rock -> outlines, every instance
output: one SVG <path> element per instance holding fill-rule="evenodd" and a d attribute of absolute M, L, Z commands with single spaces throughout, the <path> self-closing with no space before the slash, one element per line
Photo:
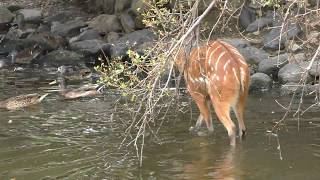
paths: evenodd
<path fill-rule="evenodd" d="M 7 6 L 7 9 L 11 11 L 11 12 L 15 12 L 19 10 L 25 8 L 23 6 L 15 4 L 14 4 Z"/>
<path fill-rule="evenodd" d="M 319 77 L 320 73 L 320 61 L 318 60 L 316 60 L 312 65 L 310 71 L 309 69 L 309 74 L 314 77 Z"/>
<path fill-rule="evenodd" d="M 127 50 L 132 48 L 133 49 L 139 45 L 140 45 L 146 42 L 151 42 L 155 40 L 156 39 L 156 35 L 151 31 L 147 29 L 143 29 L 145 30 L 140 30 L 127 34 L 120 38 L 112 44 L 111 49 L 111 57 L 113 58 L 118 57 L 122 57 L 126 55 L 127 54 Z"/>
<path fill-rule="evenodd" d="M 249 91 L 265 91 L 271 89 L 272 84 L 272 80 L 267 74 L 261 73 L 256 73 L 251 76 Z"/>
<path fill-rule="evenodd" d="M 255 10 L 247 5 L 248 4 L 245 4 L 242 9 L 239 17 L 239 21 L 241 26 L 245 28 L 247 28 L 250 24 L 256 20 L 256 17 Z"/>
<path fill-rule="evenodd" d="M 36 24 L 40 23 L 42 18 L 42 14 L 41 10 L 37 9 L 20 9 L 18 13 L 22 15 L 23 15 L 24 22 L 27 23 L 36 23 Z"/>
<path fill-rule="evenodd" d="M 125 12 L 121 14 L 120 17 L 120 21 L 125 32 L 128 33 L 133 32 L 135 29 L 135 22 L 133 17 L 132 16 L 131 17 L 129 13 Z"/>
<path fill-rule="evenodd" d="M 296 53 L 297 52 L 303 49 L 302 46 L 301 46 L 294 42 L 296 41 L 292 40 L 288 40 L 290 41 L 286 41 L 285 44 L 285 48 L 290 52 Z"/>
<path fill-rule="evenodd" d="M 93 12 L 102 11 L 106 14 L 114 14 L 114 12 L 115 2 L 119 0 L 89 0 L 88 5 L 89 5 L 88 9 Z"/>
<path fill-rule="evenodd" d="M 132 0 L 131 7 L 131 11 L 137 16 L 138 16 L 145 11 L 146 7 L 146 5 L 144 1 L 145 0 Z"/>
<path fill-rule="evenodd" d="M 271 25 L 273 21 L 272 17 L 263 17 L 258 19 L 257 19 L 253 22 L 248 25 L 246 29 L 246 32 L 254 32 L 258 30 L 260 30 L 266 26 Z"/>
<path fill-rule="evenodd" d="M 46 24 L 50 24 L 51 26 L 53 22 L 57 22 L 64 23 L 73 19 L 72 12 L 68 11 L 64 11 L 59 13 L 58 13 L 54 15 L 50 16 L 44 18 L 43 21 Z"/>
<path fill-rule="evenodd" d="M 112 31 L 117 32 L 118 32 L 122 30 L 122 28 L 117 16 L 115 15 L 111 15 L 103 14 L 96 17 L 92 20 L 89 23 L 89 27 L 97 30 L 100 32 L 107 33 Z"/>
<path fill-rule="evenodd" d="M 302 63 L 307 60 L 304 53 L 299 53 L 297 54 L 290 54 L 288 60 L 290 63 L 295 63 L 297 64 Z"/>
<path fill-rule="evenodd" d="M 101 40 L 94 39 L 92 40 L 87 40 L 75 42 L 71 43 L 70 46 L 71 50 L 74 50 L 82 53 L 86 55 L 93 55 L 97 54 L 100 50 L 102 50 L 106 52 L 107 55 L 110 50 L 110 47 L 111 45 Z"/>
<path fill-rule="evenodd" d="M 84 63 L 84 56 L 81 55 L 75 52 L 70 51 L 66 50 L 56 50 L 47 54 L 39 59 L 38 63 L 48 66 L 59 67 L 63 65 L 73 65 L 78 66 Z"/>
<path fill-rule="evenodd" d="M 101 37 L 100 33 L 97 30 L 93 29 L 88 29 L 84 31 L 79 35 L 70 39 L 69 42 L 70 43 L 78 41 L 90 40 L 95 39 L 100 39 Z"/>
<path fill-rule="evenodd" d="M 264 42 L 263 40 L 264 46 L 264 48 L 274 50 L 278 50 L 279 48 L 279 44 L 280 44 L 280 48 L 281 50 L 284 46 L 285 42 L 294 37 L 298 35 L 301 31 L 301 29 L 298 24 L 294 23 L 287 23 L 285 24 L 283 30 L 282 28 L 282 33 L 281 32 L 281 25 L 280 27 L 278 26 L 282 24 L 277 23 L 273 25 L 276 26 L 268 33 L 264 36 Z M 282 34 L 281 38 L 281 43 L 280 40 L 280 32 L 281 34 Z"/>
<path fill-rule="evenodd" d="M 109 34 L 108 32 L 107 38 L 107 42 L 112 43 L 110 42 L 114 42 L 118 40 L 120 36 L 117 32 L 110 32 Z"/>
<path fill-rule="evenodd" d="M 131 3 L 132 0 L 116 0 L 114 10 L 115 8 L 115 13 L 118 14 L 119 14 L 130 7 Z"/>
<path fill-rule="evenodd" d="M 306 35 L 307 40 L 311 43 L 316 44 L 320 41 L 320 32 L 316 31 L 312 31 Z"/>
<path fill-rule="evenodd" d="M 0 54 L 4 55 L 8 55 L 14 50 L 18 51 L 22 51 L 22 50 L 27 48 L 32 47 L 37 44 L 35 41 L 33 41 L 26 39 L 18 39 L 14 40 L 10 39 L 4 39 L 1 44 L 0 49 Z"/>
<path fill-rule="evenodd" d="M 12 22 L 13 18 L 14 18 L 14 14 L 12 13 L 6 8 L 0 6 L 0 31 L 5 31 L 9 29 L 9 23 Z"/>
<path fill-rule="evenodd" d="M 282 54 L 281 54 L 278 56 L 272 57 L 268 59 L 265 59 L 260 62 L 258 66 L 258 72 L 264 73 L 272 77 L 277 77 L 279 69 L 284 66 L 288 63 L 288 54 L 286 53 Z"/>
<path fill-rule="evenodd" d="M 287 83 L 291 82 L 298 83 L 300 82 L 303 75 L 305 74 L 306 76 L 307 82 L 309 82 L 312 80 L 311 76 L 307 73 L 308 74 L 303 73 L 305 72 L 305 69 L 297 64 L 287 64 L 279 70 L 278 74 L 278 78 L 280 82 L 284 84 Z"/>
<path fill-rule="evenodd" d="M 57 22 L 53 22 L 51 27 L 51 31 L 53 34 L 65 37 L 72 37 L 77 35 L 80 33 L 80 29 L 88 25 L 82 20 L 84 19 L 81 18 L 77 18 L 74 20 L 68 21 L 64 23 Z"/>
<path fill-rule="evenodd" d="M 23 33 L 22 30 L 15 28 L 10 28 L 5 37 L 8 39 L 15 40 L 20 39 L 20 37 L 21 37 Z"/>
<path fill-rule="evenodd" d="M 262 49 L 258 49 L 258 48 L 251 46 L 247 46 L 249 47 L 242 48 L 238 48 L 239 52 L 241 53 L 249 64 L 258 64 L 262 61 L 266 59 L 268 59 L 269 55 L 267 52 Z"/>
<path fill-rule="evenodd" d="M 249 42 L 243 39 L 237 38 L 222 38 L 221 40 L 230 44 L 238 49 L 245 48 L 249 46 L 250 46 Z"/>
<path fill-rule="evenodd" d="M 42 49 L 52 51 L 50 50 L 58 49 L 58 48 L 66 46 L 67 42 L 66 43 L 65 39 L 60 36 L 51 34 L 50 32 L 35 32 L 28 35 L 27 39 L 31 41 L 35 42 L 40 45 Z"/>

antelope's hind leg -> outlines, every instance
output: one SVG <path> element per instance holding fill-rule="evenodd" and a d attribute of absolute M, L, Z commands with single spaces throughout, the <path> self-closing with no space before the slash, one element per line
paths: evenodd
<path fill-rule="evenodd" d="M 214 129 L 212 124 L 212 120 L 210 108 L 210 102 L 207 97 L 199 93 L 196 93 L 192 92 L 190 93 L 192 97 L 195 101 L 199 109 L 200 113 L 200 114 L 197 120 L 194 130 L 196 131 L 200 129 L 202 124 L 203 124 L 203 121 L 205 121 L 207 128 L 210 134 L 211 133 L 215 130 Z"/>

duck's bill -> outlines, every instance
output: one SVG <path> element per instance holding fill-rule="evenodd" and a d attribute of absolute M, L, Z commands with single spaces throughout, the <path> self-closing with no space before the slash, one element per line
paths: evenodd
<path fill-rule="evenodd" d="M 47 93 L 43 95 L 39 98 L 39 102 L 41 102 L 45 97 L 49 95 L 49 93 Z"/>
<path fill-rule="evenodd" d="M 54 85 L 58 83 L 56 82 L 58 81 L 54 80 L 50 82 L 49 85 Z"/>

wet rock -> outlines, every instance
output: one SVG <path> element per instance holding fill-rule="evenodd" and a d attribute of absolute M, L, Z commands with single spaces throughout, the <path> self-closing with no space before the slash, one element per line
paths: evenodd
<path fill-rule="evenodd" d="M 70 43 L 72 43 L 78 41 L 90 40 L 95 39 L 100 39 L 101 37 L 100 33 L 97 30 L 93 29 L 88 29 L 84 31 L 79 35 L 70 39 L 69 42 Z"/>
<path fill-rule="evenodd" d="M 9 23 L 12 22 L 13 18 L 14 18 L 14 14 L 12 13 L 6 8 L 0 6 L 0 31 L 5 31 L 9 29 Z"/>
<path fill-rule="evenodd" d="M 272 80 L 267 74 L 261 73 L 256 73 L 251 76 L 249 91 L 265 91 L 271 89 L 272 84 Z"/>
<path fill-rule="evenodd" d="M 53 34 L 65 37 L 73 37 L 79 34 L 80 33 L 80 29 L 88 25 L 83 21 L 83 18 L 77 18 L 74 20 L 68 21 L 64 23 L 57 22 L 53 22 L 51 27 L 51 31 Z"/>
<path fill-rule="evenodd" d="M 65 39 L 60 36 L 51 34 L 50 32 L 35 32 L 28 35 L 27 39 L 31 41 L 33 41 L 40 45 L 44 50 L 52 50 L 60 48 L 58 47 L 62 47 L 66 46 L 67 42 L 66 43 Z"/>
<path fill-rule="evenodd" d="M 42 57 L 38 60 L 38 63 L 44 65 L 44 66 L 48 66 L 59 67 L 63 65 L 71 65 L 78 66 L 82 64 L 84 64 L 84 56 L 75 52 L 70 51 L 66 50 L 56 50 L 49 53 Z"/>
<path fill-rule="evenodd" d="M 113 9 L 115 9 L 115 13 L 118 14 L 119 14 L 130 7 L 131 3 L 132 0 L 116 0 L 115 4 L 115 8 Z"/>
<path fill-rule="evenodd" d="M 156 35 L 151 31 L 147 29 L 143 29 L 145 30 L 141 30 L 137 31 L 127 34 L 120 38 L 112 44 L 111 49 L 111 56 L 112 58 L 117 57 L 122 57 L 126 55 L 128 49 L 133 49 L 139 45 L 140 45 L 146 42 L 151 42 L 155 40 L 156 39 Z"/>
<path fill-rule="evenodd" d="M 281 24 L 277 23 L 274 24 L 275 27 L 268 33 L 264 36 L 264 42 L 263 40 L 264 46 L 264 48 L 269 49 L 275 50 L 279 49 L 279 43 L 280 45 L 280 49 L 284 48 L 284 46 L 285 42 L 294 37 L 298 35 L 301 31 L 301 29 L 298 24 L 294 23 L 286 23 L 283 28 L 281 34 Z M 281 35 L 281 42 L 280 39 L 280 33 Z"/>
<path fill-rule="evenodd" d="M 273 21 L 272 17 L 263 17 L 258 19 L 257 19 L 253 22 L 248 25 L 246 29 L 246 32 L 254 32 L 258 30 L 260 30 L 266 26 L 271 25 Z"/>
<path fill-rule="evenodd" d="M 255 10 L 247 5 L 248 4 L 245 4 L 242 9 L 239 17 L 239 21 L 241 26 L 245 28 L 247 28 L 250 24 L 256 20 L 256 17 Z"/>
<path fill-rule="evenodd" d="M 120 17 L 120 21 L 125 32 L 128 33 L 133 32 L 135 29 L 135 23 L 134 19 L 129 13 L 125 12 L 121 14 Z"/>
<path fill-rule="evenodd" d="M 278 72 L 281 67 L 285 66 L 288 62 L 288 54 L 286 53 L 282 54 L 281 54 L 278 56 L 272 57 L 268 59 L 265 59 L 260 62 L 258 66 L 258 72 L 264 73 L 274 78 L 277 78 Z"/>
<path fill-rule="evenodd" d="M 93 39 L 95 40 L 87 40 L 75 42 L 71 43 L 70 46 L 71 50 L 77 51 L 82 53 L 86 55 L 95 55 L 101 50 L 105 51 L 108 55 L 109 50 L 111 45 L 101 40 Z"/>
<path fill-rule="evenodd" d="M 305 72 L 305 68 L 300 65 L 296 64 L 287 64 L 279 70 L 278 74 L 278 78 L 281 83 L 287 83 L 291 82 L 298 83 L 300 82 L 304 74 L 305 75 L 306 75 L 307 82 L 309 82 L 312 80 L 311 76 L 307 73 L 303 73 Z"/>
<path fill-rule="evenodd" d="M 241 53 L 249 64 L 258 64 L 262 61 L 266 59 L 268 59 L 269 55 L 267 52 L 262 49 L 258 49 L 258 48 L 251 46 L 247 46 L 249 47 L 242 48 L 238 48 L 239 52 Z"/>
<path fill-rule="evenodd" d="M 17 12 L 23 16 L 24 23 L 36 23 L 36 24 L 40 23 L 42 18 L 42 14 L 41 10 L 37 9 L 22 9 Z"/>
<path fill-rule="evenodd" d="M 112 31 L 117 32 L 118 32 L 122 30 L 122 28 L 117 16 L 115 15 L 111 15 L 103 14 L 96 17 L 92 20 L 89 23 L 89 27 L 97 30 L 100 32 L 107 33 Z"/>

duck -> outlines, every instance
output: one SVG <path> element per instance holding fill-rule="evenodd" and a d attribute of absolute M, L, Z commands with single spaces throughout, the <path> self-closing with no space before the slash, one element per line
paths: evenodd
<path fill-rule="evenodd" d="M 83 80 L 88 79 L 90 78 L 92 74 L 90 69 L 87 68 L 77 69 L 75 67 L 63 65 L 59 67 L 58 68 L 57 72 L 58 72 L 60 77 L 66 78 L 68 80 Z"/>
<path fill-rule="evenodd" d="M 101 94 L 101 86 L 96 84 L 82 86 L 82 87 L 75 89 L 67 89 L 66 85 L 65 78 L 61 77 L 58 77 L 58 79 L 53 81 L 54 82 L 48 83 L 51 85 L 58 83 L 59 85 L 59 94 L 65 99 L 75 99 L 85 97 L 90 97 L 95 96 L 99 94 Z"/>
<path fill-rule="evenodd" d="M 45 99 L 45 97 L 49 95 L 48 93 L 41 95 L 37 93 L 32 93 L 34 94 L 27 94 L 21 95 L 14 97 L 12 97 L 3 101 L 0 101 L 0 108 L 3 108 L 9 110 L 15 110 L 30 106 L 37 104 L 41 102 Z"/>

